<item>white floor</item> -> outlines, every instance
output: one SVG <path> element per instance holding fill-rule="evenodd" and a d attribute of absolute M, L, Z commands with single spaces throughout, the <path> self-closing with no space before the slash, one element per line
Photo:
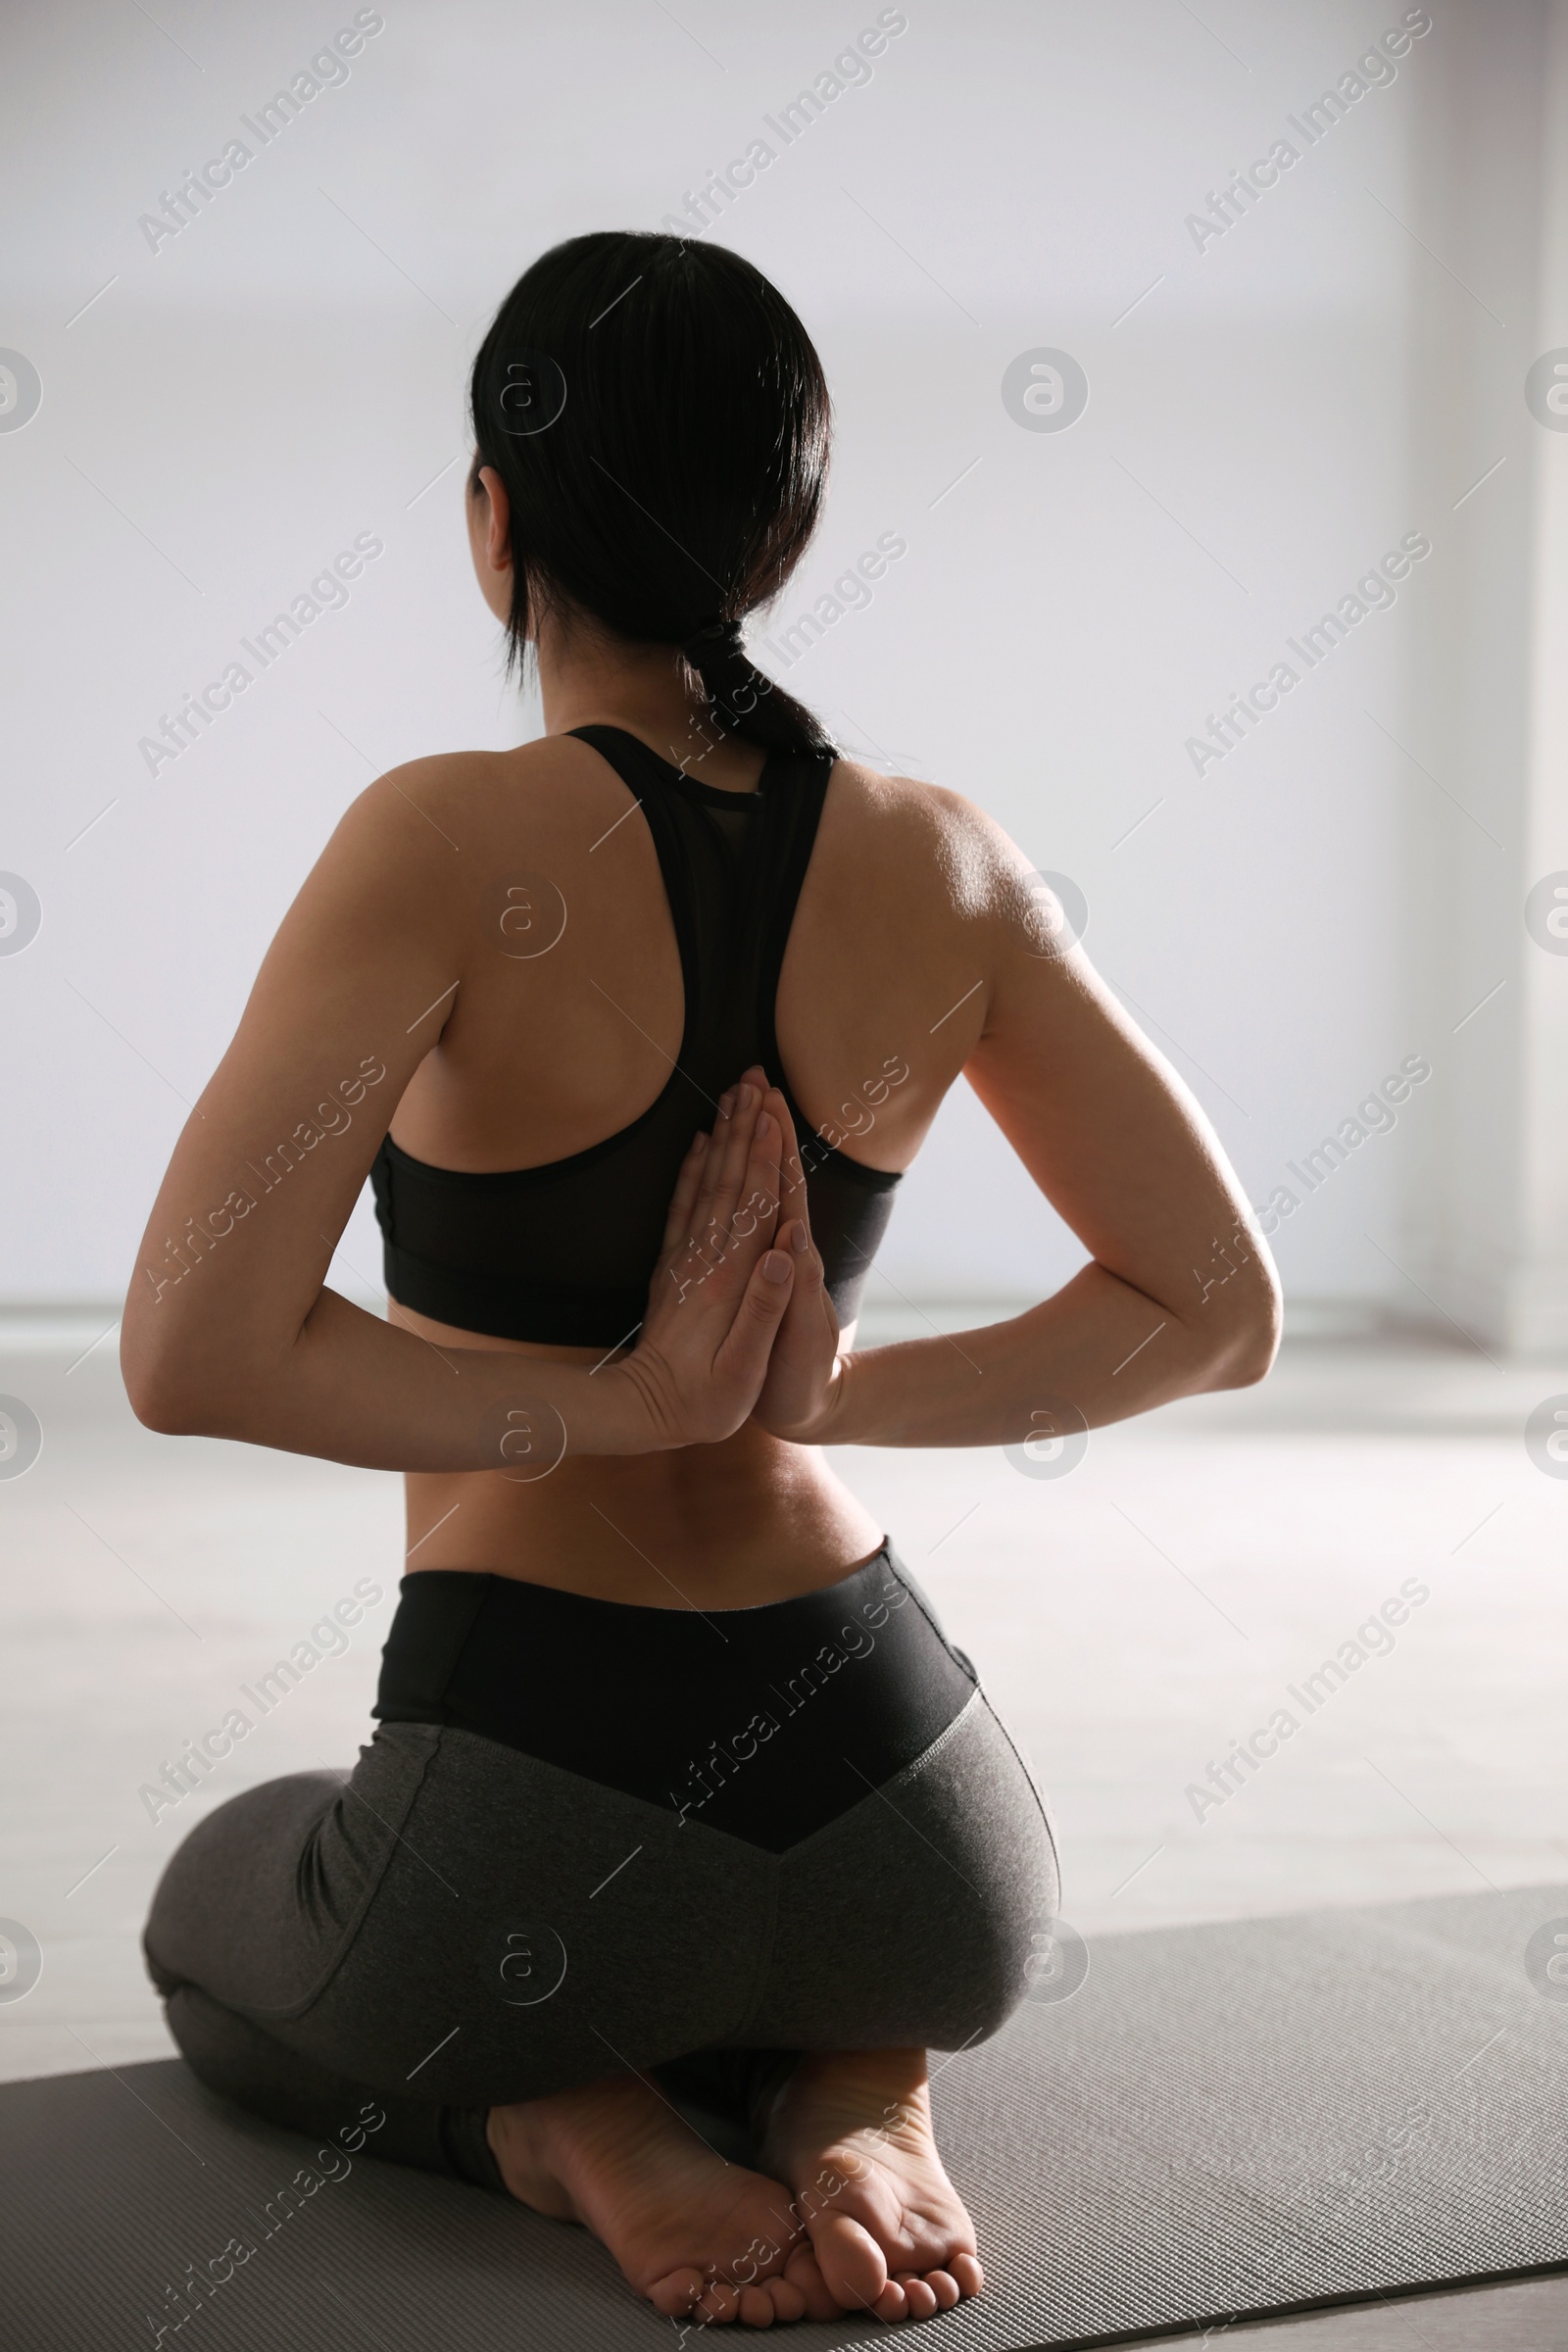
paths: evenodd
<path fill-rule="evenodd" d="M 1055 1810 L 1069 1919 L 1084 1933 L 1567 1879 L 1568 1484 L 1538 1472 L 1522 1442 L 1530 1409 L 1568 1386 L 1568 1367 L 1497 1368 L 1471 1350 L 1298 1343 L 1263 1389 L 1188 1404 L 1094 1437 L 1082 1464 L 1060 1480 L 1024 1477 L 999 1452 L 849 1452 L 838 1466 L 891 1532 L 1029 1752 Z M 162 1862 L 206 1806 L 272 1774 L 352 1757 L 364 1733 L 400 1563 L 400 1499 L 392 1478 L 141 1431 L 120 1393 L 112 1334 L 70 1370 L 95 1327 L 0 1333 L 0 1393 L 24 1397 L 43 1423 L 43 1453 L 24 1477 L 0 1481 L 0 1735 L 8 1803 L 0 1842 L 0 1919 L 20 1922 L 42 1945 L 42 1977 L 24 1999 L 0 1997 L 0 2079 L 166 2054 L 170 2047 L 138 1957 L 137 1933 Z M 153 1821 L 138 1790 L 366 1577 L 383 1591 L 343 1655 L 325 1658 L 193 1792 Z M 1383 1655 L 1372 1655 L 1313 1712 L 1290 1694 L 1409 1580 L 1428 1590 Z M 1284 1706 L 1299 1727 L 1242 1788 L 1198 1813 L 1188 1791 L 1227 1750 Z"/>

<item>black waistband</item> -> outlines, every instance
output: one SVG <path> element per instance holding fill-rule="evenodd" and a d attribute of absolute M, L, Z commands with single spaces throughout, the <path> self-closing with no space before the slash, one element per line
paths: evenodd
<path fill-rule="evenodd" d="M 380 1720 L 451 1724 L 779 1853 L 824 1825 L 916 1759 L 957 1715 L 976 1688 L 972 1668 L 947 1642 L 931 1607 L 886 1543 L 873 1559 L 826 1589 L 758 1607 L 711 1612 L 619 1604 L 484 1572 L 425 1570 L 405 1577 L 385 1648 L 375 1714 Z"/>

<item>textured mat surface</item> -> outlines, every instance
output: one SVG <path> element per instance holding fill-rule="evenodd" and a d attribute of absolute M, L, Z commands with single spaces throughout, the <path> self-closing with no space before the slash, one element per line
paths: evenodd
<path fill-rule="evenodd" d="M 1305 2316 L 1243 2322 L 1221 2334 L 1205 2330 L 1138 2338 L 1124 2352 L 1568 2352 L 1568 2272 L 1544 2277 L 1322 2309 Z"/>
<path fill-rule="evenodd" d="M 1544 1974 L 1542 1930 L 1568 1926 L 1568 1886 L 1102 1938 L 1072 1998 L 1028 2003 L 994 2042 L 943 2064 L 935 2092 L 948 2162 L 976 2218 L 989 2291 L 919 2329 L 921 2345 L 1009 2352 L 1093 2343 L 1568 2263 L 1568 2004 Z M 607 2255 L 584 2234 L 463 2187 L 355 2156 L 318 2165 L 314 2145 L 220 2109 L 174 2062 L 16 2083 L 0 2090 L 0 2265 L 9 2340 L 36 2352 L 200 2343 L 213 2352 L 418 2352 L 435 2345 L 457 2352 L 634 2352 L 676 2333 L 624 2288 Z M 874 2322 L 806 2327 L 801 2341 L 829 2349 L 884 2335 Z"/>

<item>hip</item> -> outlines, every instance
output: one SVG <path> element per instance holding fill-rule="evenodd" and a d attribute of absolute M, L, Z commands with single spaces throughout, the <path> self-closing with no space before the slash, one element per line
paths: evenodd
<path fill-rule="evenodd" d="M 147 1939 L 162 1984 L 193 1984 L 289 2048 L 372 2086 L 418 2077 L 418 2096 L 461 2105 L 526 2097 L 703 2049 L 956 2047 L 994 2032 L 1028 1990 L 1039 1938 L 1057 1906 L 1055 1849 L 1031 1774 L 918 1586 L 886 1541 L 871 1560 L 826 1589 L 761 1607 L 715 1612 L 640 1608 L 487 1574 L 409 1576 L 385 1648 L 375 1735 L 352 1775 L 307 1773 L 246 1792 L 199 1824 L 165 1874 Z"/>
<path fill-rule="evenodd" d="M 449 1727 L 669 1812 L 677 1829 L 694 1820 L 776 1853 L 800 1841 L 926 1754 L 976 1693 L 972 1663 L 950 1642 L 929 1601 L 885 1537 L 867 1561 L 826 1583 L 770 1602 L 726 1608 L 633 1603 L 494 1573 L 435 1570 L 406 1576 L 385 1649 L 375 1713 L 379 1721 Z"/>

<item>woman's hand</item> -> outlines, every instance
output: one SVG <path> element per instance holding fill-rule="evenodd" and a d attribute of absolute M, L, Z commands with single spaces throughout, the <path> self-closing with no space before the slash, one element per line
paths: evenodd
<path fill-rule="evenodd" d="M 811 1238 L 806 1182 L 788 1107 L 775 1090 L 767 1099 L 788 1139 L 782 1162 L 782 1188 L 777 1238 L 779 1249 L 788 1250 L 794 1263 L 794 1283 L 751 1417 L 773 1436 L 801 1444 L 822 1443 L 841 1393 L 843 1375 L 837 1313 L 825 1284 L 823 1263 Z"/>
<path fill-rule="evenodd" d="M 648 1426 L 650 1451 L 717 1441 L 732 1435 L 749 1417 L 767 1374 L 769 1351 L 788 1306 L 798 1258 L 773 1246 L 780 1200 L 780 1163 L 788 1113 L 780 1095 L 765 1092 L 765 1074 L 756 1068 L 722 1099 L 712 1136 L 697 1135 L 677 1180 L 637 1346 L 612 1368 L 617 1381 L 631 1384 Z"/>

